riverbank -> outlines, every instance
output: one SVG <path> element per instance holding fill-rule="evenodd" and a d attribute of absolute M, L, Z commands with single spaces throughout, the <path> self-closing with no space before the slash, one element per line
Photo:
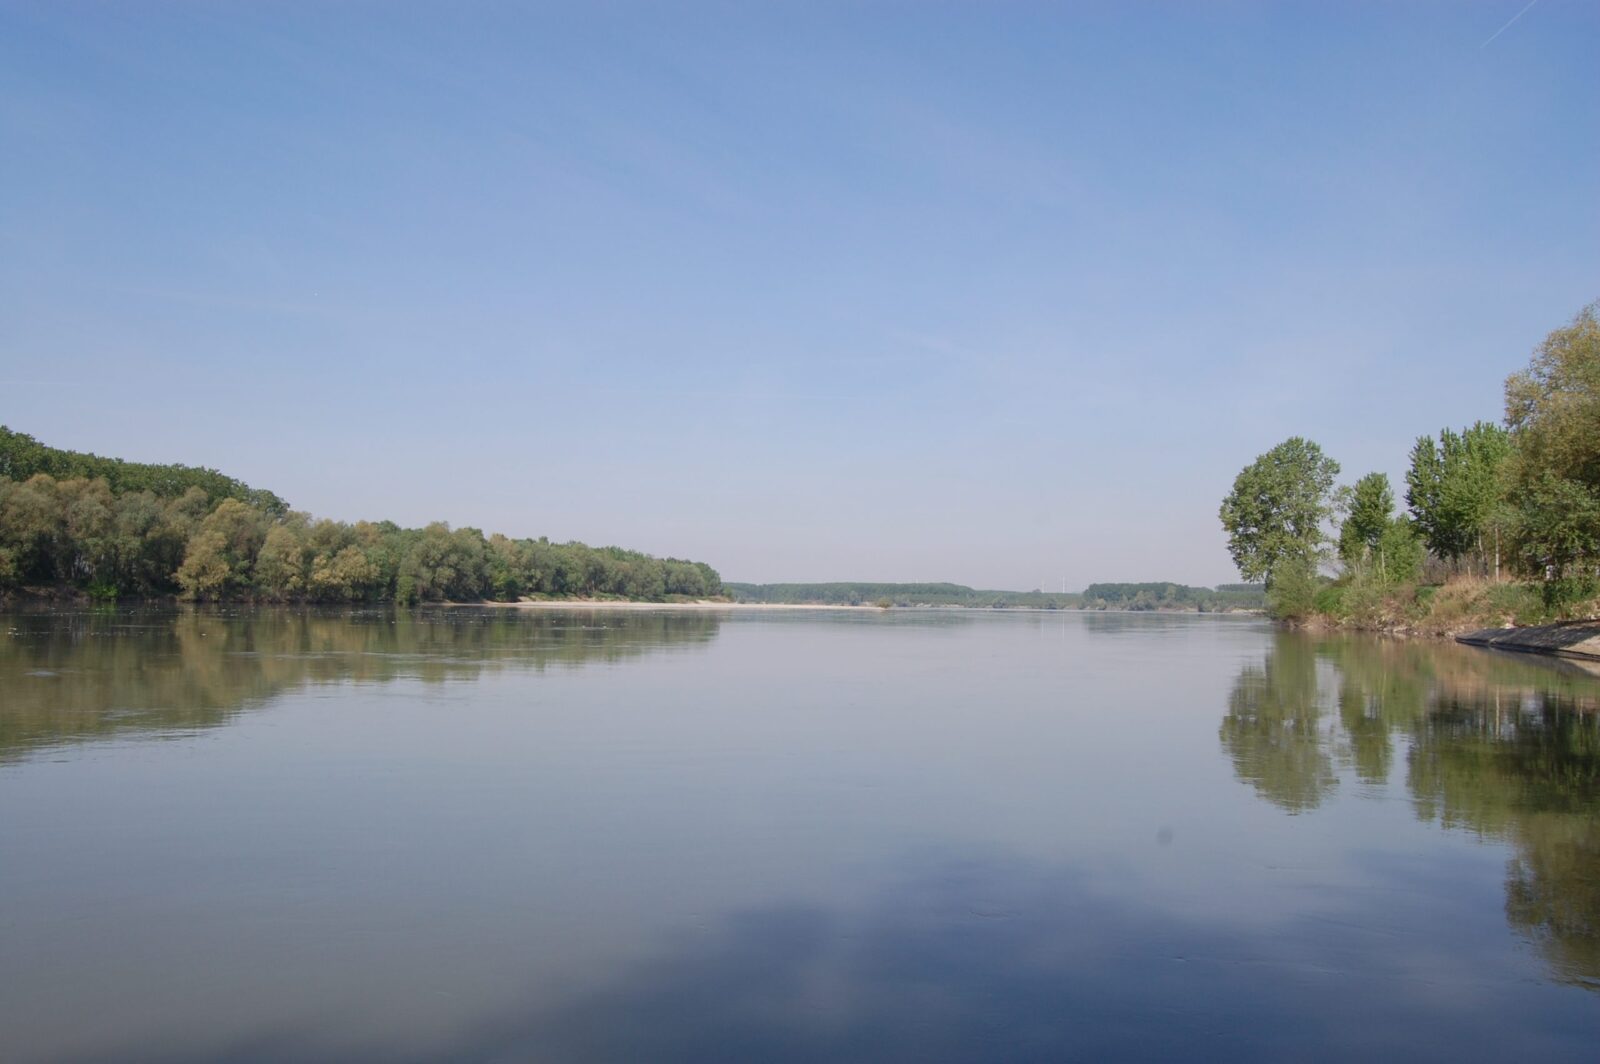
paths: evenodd
<path fill-rule="evenodd" d="M 1518 628 L 1480 630 L 1456 635 L 1456 641 L 1464 644 L 1518 652 L 1551 655 L 1595 661 L 1600 661 L 1600 619 Z"/>
<path fill-rule="evenodd" d="M 1453 639 L 1464 634 L 1585 623 L 1600 623 L 1600 599 L 1552 600 L 1546 588 L 1535 582 L 1458 576 L 1441 585 L 1407 585 L 1380 587 L 1359 582 L 1327 584 L 1291 612 L 1284 612 L 1281 600 L 1277 617 L 1292 626 L 1310 629 L 1364 631 L 1390 635 Z"/>

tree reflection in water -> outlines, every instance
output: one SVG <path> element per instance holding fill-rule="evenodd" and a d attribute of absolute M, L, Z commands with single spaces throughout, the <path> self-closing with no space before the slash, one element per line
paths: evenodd
<path fill-rule="evenodd" d="M 337 610 L 272 608 L 231 610 L 161 609 L 41 610 L 6 614 L 0 627 L 0 764 L 39 747 L 142 731 L 182 731 L 219 725 L 283 692 L 313 684 L 379 683 L 408 678 L 428 683 L 473 679 L 486 672 L 574 667 L 704 646 L 716 636 L 720 622 L 716 614 L 694 611 L 526 611 L 492 608 Z"/>
<path fill-rule="evenodd" d="M 1398 746 L 1404 750 L 1407 787 L 1419 819 L 1510 843 L 1515 852 L 1507 867 L 1506 910 L 1511 925 L 1537 945 L 1560 980 L 1600 990 L 1600 683 L 1579 666 L 1458 647 L 1280 632 L 1262 664 L 1245 666 L 1237 678 L 1218 734 L 1238 777 L 1269 801 L 1293 814 L 1314 808 L 1336 788 L 1342 768 L 1362 784 L 1383 785 L 1390 780 Z"/>

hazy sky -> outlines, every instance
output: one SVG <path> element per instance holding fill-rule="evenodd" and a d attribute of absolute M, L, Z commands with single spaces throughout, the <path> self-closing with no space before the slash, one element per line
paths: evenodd
<path fill-rule="evenodd" d="M 1398 478 L 1415 435 L 1500 415 L 1502 378 L 1600 290 L 1600 8 L 1590 0 L 1410 3 L 956 4 L 96 4 L 0 0 L 0 422 L 66 448 L 219 467 L 321 516 L 449 522 L 707 559 L 730 580 L 939 579 L 1017 589 L 1118 579 L 1234 580 L 1216 509 L 1240 466 L 1292 433 L 1316 438 L 1353 478 L 1375 468 Z"/>

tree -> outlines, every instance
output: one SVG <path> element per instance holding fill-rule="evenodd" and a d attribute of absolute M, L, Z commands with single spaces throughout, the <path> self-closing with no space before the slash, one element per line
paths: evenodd
<path fill-rule="evenodd" d="M 1459 433 L 1443 428 L 1436 443 L 1432 437 L 1419 437 L 1411 453 L 1411 466 L 1407 473 L 1407 501 L 1425 544 L 1439 557 L 1453 561 L 1475 554 L 1485 564 L 1492 550 L 1498 572 L 1500 534 L 1508 519 L 1503 505 L 1505 464 L 1513 449 L 1508 432 L 1497 425 L 1480 421 Z"/>
<path fill-rule="evenodd" d="M 269 530 L 256 560 L 254 572 L 257 589 L 269 599 L 280 600 L 296 595 L 305 588 L 305 549 L 295 528 L 280 523 Z"/>
<path fill-rule="evenodd" d="M 334 556 L 320 555 L 315 559 L 308 584 L 314 595 L 321 600 L 345 601 L 367 597 L 378 574 L 378 568 L 370 562 L 358 547 L 351 545 L 342 548 Z"/>
<path fill-rule="evenodd" d="M 1557 578 L 1592 565 L 1600 554 L 1600 408 L 1600 305 L 1599 301 L 1584 308 L 1568 327 L 1552 332 L 1534 354 L 1527 369 L 1511 376 L 1506 383 L 1506 417 L 1515 447 L 1509 478 L 1521 558 L 1530 569 L 1552 568 Z"/>
<path fill-rule="evenodd" d="M 1380 579 L 1390 583 L 1402 583 L 1416 580 L 1421 573 L 1424 556 L 1423 544 L 1417 535 L 1414 524 L 1407 516 L 1399 515 L 1387 521 L 1379 538 L 1374 555 L 1378 566 Z"/>
<path fill-rule="evenodd" d="M 653 600 L 721 593 L 720 575 L 708 565 L 612 547 L 511 538 L 437 523 L 421 529 L 404 529 L 391 522 L 315 520 L 282 507 L 281 500 L 210 470 L 179 466 L 149 466 L 54 449 L 0 426 L 0 589 L 81 589 L 95 596 L 181 593 L 190 598 L 256 597 L 274 601 L 301 600 L 477 600 L 489 595 L 512 601 L 524 594 L 606 594 Z"/>
<path fill-rule="evenodd" d="M 1265 453 L 1240 472 L 1220 509 L 1220 519 L 1229 536 L 1229 552 L 1245 580 L 1266 580 L 1271 584 L 1273 570 L 1283 561 L 1296 560 L 1312 567 L 1324 543 L 1323 521 L 1330 515 L 1329 494 L 1340 468 L 1337 462 L 1325 456 L 1316 443 L 1294 436 Z"/>
<path fill-rule="evenodd" d="M 1519 487 L 1516 533 L 1524 569 L 1536 572 L 1548 566 L 1548 576 L 1559 580 L 1581 567 L 1587 561 L 1600 556 L 1600 492 L 1574 479 L 1564 478 L 1546 469 Z"/>
<path fill-rule="evenodd" d="M 193 599 L 219 595 L 227 589 L 233 572 L 228 556 L 226 539 L 220 531 L 202 530 L 191 537 L 183 562 L 176 574 L 176 578 L 186 597 Z"/>
<path fill-rule="evenodd" d="M 1269 614 L 1275 618 L 1290 621 L 1304 621 L 1317 611 L 1317 596 L 1319 585 L 1315 563 L 1309 558 L 1291 555 L 1279 560 L 1268 575 L 1266 601 Z M 1137 603 L 1131 608 L 1139 609 Z"/>
<path fill-rule="evenodd" d="M 1384 473 L 1371 473 L 1358 480 L 1349 494 L 1348 512 L 1341 526 L 1338 546 L 1340 557 L 1347 565 L 1355 565 L 1372 557 L 1389 525 L 1394 505 L 1394 496 L 1387 477 Z"/>

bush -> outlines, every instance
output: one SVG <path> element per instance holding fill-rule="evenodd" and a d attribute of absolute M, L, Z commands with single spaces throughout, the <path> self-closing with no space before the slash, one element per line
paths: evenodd
<path fill-rule="evenodd" d="M 1496 613 L 1518 625 L 1539 624 L 1550 620 L 1550 614 L 1539 589 L 1528 583 L 1505 583 L 1491 586 L 1484 595 L 1484 603 L 1487 610 Z"/>
<path fill-rule="evenodd" d="M 1386 620 L 1391 597 L 1397 592 L 1393 586 L 1377 578 L 1375 574 L 1368 573 L 1357 575 L 1343 591 L 1342 604 L 1345 616 L 1363 626 L 1379 625 Z"/>
<path fill-rule="evenodd" d="M 1305 559 L 1290 558 L 1279 562 L 1274 568 L 1267 595 L 1268 608 L 1272 617 L 1292 621 L 1303 620 L 1315 614 L 1318 582 L 1313 563 Z"/>
<path fill-rule="evenodd" d="M 1570 616 L 1576 606 L 1594 597 L 1599 589 L 1592 575 L 1563 577 L 1546 581 L 1542 587 L 1542 599 L 1545 607 L 1553 615 L 1564 618 Z"/>
<path fill-rule="evenodd" d="M 1330 617 L 1339 618 L 1345 616 L 1344 603 L 1345 588 L 1337 585 L 1333 585 L 1319 589 L 1312 600 L 1316 612 Z"/>

